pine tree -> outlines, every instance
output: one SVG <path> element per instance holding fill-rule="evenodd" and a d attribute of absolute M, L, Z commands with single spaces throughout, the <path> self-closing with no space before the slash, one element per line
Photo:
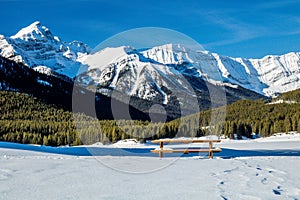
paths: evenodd
<path fill-rule="evenodd" d="M 48 137 L 44 135 L 43 138 L 43 145 L 48 146 L 49 146 Z"/>

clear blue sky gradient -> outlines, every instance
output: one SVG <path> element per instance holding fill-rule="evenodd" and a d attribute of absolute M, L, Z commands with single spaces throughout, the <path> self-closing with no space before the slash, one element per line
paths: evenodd
<path fill-rule="evenodd" d="M 58 35 L 64 41 L 80 40 L 89 45 L 93 48 L 102 41 L 116 34 L 129 29 L 144 27 L 159 27 L 171 29 L 181 32 L 191 37 L 198 42 L 207 50 L 224 55 L 236 57 L 259 58 L 269 54 L 282 54 L 293 51 L 300 51 L 300 0 L 265 1 L 257 0 L 246 1 L 241 0 L 215 1 L 193 0 L 150 0 L 146 1 L 140 0 L 61 0 L 57 1 L 41 0 L 0 0 L 1 9 L 0 14 L 1 19 L 0 34 L 7 36 L 13 35 L 21 28 L 30 24 L 35 21 L 39 21 L 50 29 L 54 35 Z"/>

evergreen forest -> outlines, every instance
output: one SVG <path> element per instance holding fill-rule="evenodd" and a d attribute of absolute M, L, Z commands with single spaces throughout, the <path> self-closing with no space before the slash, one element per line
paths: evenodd
<path fill-rule="evenodd" d="M 269 136 L 275 133 L 295 131 L 300 132 L 300 107 L 298 102 L 300 102 L 300 90 L 299 90 L 280 95 L 277 99 L 293 101 L 293 103 L 279 103 L 273 104 L 269 101 L 265 100 L 240 100 L 230 105 L 212 110 L 205 111 L 192 115 L 180 118 L 164 123 L 152 123 L 148 121 L 128 120 L 98 120 L 81 113 L 74 114 L 71 112 L 58 107 L 52 104 L 48 104 L 37 98 L 26 94 L 9 91 L 0 91 L 0 108 L 1 112 L 0 121 L 0 141 L 13 142 L 27 144 L 37 144 L 51 146 L 73 145 L 92 144 L 97 142 L 101 142 L 105 144 L 112 143 L 122 139 L 134 138 L 144 142 L 151 139 L 181 137 L 198 137 L 212 134 L 232 138 L 236 135 L 240 138 L 243 136 L 250 138 L 253 132 L 263 137 Z"/>

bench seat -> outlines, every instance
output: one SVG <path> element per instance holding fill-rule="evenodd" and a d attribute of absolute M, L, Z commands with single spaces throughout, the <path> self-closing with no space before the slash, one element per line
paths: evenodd
<path fill-rule="evenodd" d="M 223 151 L 219 148 L 208 149 L 208 148 L 203 148 L 199 149 L 155 149 L 150 151 L 153 153 L 161 153 L 159 152 L 167 153 L 183 153 L 185 154 L 192 153 L 209 152 L 219 152 Z"/>

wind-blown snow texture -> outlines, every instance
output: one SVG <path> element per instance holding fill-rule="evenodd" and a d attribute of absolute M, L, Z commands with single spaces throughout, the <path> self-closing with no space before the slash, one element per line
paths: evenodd
<path fill-rule="evenodd" d="M 130 95 L 134 95 L 141 98 L 149 100 L 158 95 L 163 98 L 163 103 L 167 103 L 168 99 L 166 93 L 165 87 L 172 91 L 177 90 L 186 92 L 186 88 L 182 87 L 182 75 L 192 77 L 201 78 L 209 81 L 214 84 L 223 84 L 234 87 L 238 85 L 266 96 L 273 96 L 279 93 L 290 91 L 300 88 L 300 52 L 294 52 L 279 56 L 266 56 L 261 59 L 255 59 L 233 58 L 205 51 L 201 51 L 195 52 L 179 44 L 168 44 L 151 48 L 147 50 L 137 50 L 132 47 L 125 47 L 107 48 L 95 53 L 91 54 L 91 49 L 86 45 L 81 42 L 76 41 L 69 43 L 61 41 L 58 37 L 53 35 L 50 30 L 39 22 L 35 22 L 29 26 L 20 30 L 16 35 L 10 37 L 0 36 L 0 55 L 15 61 L 23 63 L 42 73 L 50 74 L 53 71 L 66 75 L 73 78 L 79 73 L 79 77 L 78 81 L 85 86 L 92 85 L 102 87 L 102 92 L 107 93 L 116 88 Z"/>

